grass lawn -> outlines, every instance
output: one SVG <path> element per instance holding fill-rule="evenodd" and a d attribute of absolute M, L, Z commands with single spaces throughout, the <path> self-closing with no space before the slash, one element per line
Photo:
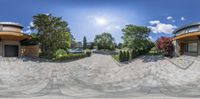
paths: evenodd
<path fill-rule="evenodd" d="M 119 55 L 112 55 L 112 56 L 116 61 L 120 62 L 119 57 Z"/>

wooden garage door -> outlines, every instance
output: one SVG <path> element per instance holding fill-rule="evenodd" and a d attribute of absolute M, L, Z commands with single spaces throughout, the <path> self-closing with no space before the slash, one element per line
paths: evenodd
<path fill-rule="evenodd" d="M 18 55 L 18 45 L 5 45 L 5 57 L 17 57 Z"/>

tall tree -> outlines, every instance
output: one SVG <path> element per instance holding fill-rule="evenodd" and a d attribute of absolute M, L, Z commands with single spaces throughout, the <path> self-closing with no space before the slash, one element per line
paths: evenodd
<path fill-rule="evenodd" d="M 87 49 L 87 40 L 85 36 L 84 35 L 83 42 L 83 49 Z"/>
<path fill-rule="evenodd" d="M 50 14 L 39 14 L 34 16 L 33 17 L 33 21 L 34 27 L 33 25 L 32 29 L 35 29 L 39 38 L 39 42 L 41 43 L 42 51 L 43 52 L 45 52 L 48 56 L 52 56 L 55 51 L 59 49 L 68 49 L 70 47 L 71 43 L 71 35 L 70 30 L 66 21 L 63 21 L 61 17 L 55 17 Z"/>
<path fill-rule="evenodd" d="M 105 32 L 99 35 L 96 35 L 95 40 L 94 41 L 98 48 L 99 49 L 103 49 L 114 50 L 115 49 L 114 40 L 114 39 L 110 33 L 105 33 Z"/>
<path fill-rule="evenodd" d="M 147 44 L 146 45 L 146 41 L 150 40 L 149 39 L 148 36 L 149 38 L 149 33 L 151 30 L 149 28 L 141 26 L 138 26 L 130 24 L 131 25 L 126 25 L 126 26 L 123 30 L 122 28 L 123 35 L 124 45 L 125 46 L 129 48 L 137 51 L 139 50 L 143 50 Z"/>

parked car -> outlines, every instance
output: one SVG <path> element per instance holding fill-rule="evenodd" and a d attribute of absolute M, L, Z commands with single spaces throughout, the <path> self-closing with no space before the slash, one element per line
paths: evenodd
<path fill-rule="evenodd" d="M 78 53 L 84 53 L 83 49 L 81 48 L 76 48 L 74 49 L 69 49 L 69 53 L 75 53 L 73 54 Z"/>

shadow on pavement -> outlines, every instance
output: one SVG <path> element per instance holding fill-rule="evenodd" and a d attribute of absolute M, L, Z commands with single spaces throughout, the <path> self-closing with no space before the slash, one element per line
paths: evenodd
<path fill-rule="evenodd" d="M 142 56 L 143 62 L 155 62 L 160 60 L 164 60 L 166 58 L 164 56 L 160 55 L 144 55 L 146 56 Z"/>

